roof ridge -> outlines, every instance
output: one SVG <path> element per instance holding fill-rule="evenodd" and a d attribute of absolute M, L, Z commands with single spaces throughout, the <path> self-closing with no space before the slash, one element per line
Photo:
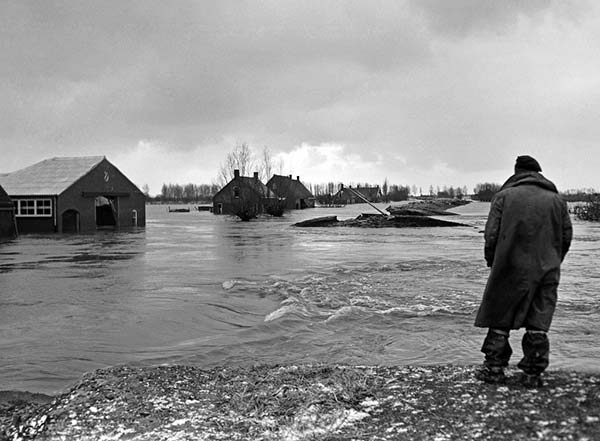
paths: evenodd
<path fill-rule="evenodd" d="M 59 194 L 64 191 L 74 183 L 93 169 L 106 160 L 105 156 L 96 155 L 90 156 L 56 157 L 48 158 L 0 177 L 0 182 L 9 194 L 31 195 L 40 194 Z"/>
<path fill-rule="evenodd" d="M 56 156 L 51 158 L 47 158 L 37 163 L 47 161 L 61 159 L 82 159 L 101 158 L 105 158 L 105 156 L 103 155 L 83 155 L 79 156 Z"/>

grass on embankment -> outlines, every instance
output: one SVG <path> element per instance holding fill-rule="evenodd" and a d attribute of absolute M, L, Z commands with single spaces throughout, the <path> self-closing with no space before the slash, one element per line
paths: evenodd
<path fill-rule="evenodd" d="M 320 365 L 226 367 L 207 370 L 185 366 L 142 368 L 119 367 L 101 370 L 88 374 L 52 402 L 12 408 L 13 416 L 4 411 L 3 432 L 8 439 L 62 439 L 195 440 L 200 439 L 257 440 L 465 440 L 600 439 L 600 375 L 574 372 L 551 371 L 545 376 L 546 386 L 538 389 L 524 389 L 518 382 L 518 372 L 510 370 L 506 385 L 486 385 L 474 379 L 475 366 L 391 367 Z"/>

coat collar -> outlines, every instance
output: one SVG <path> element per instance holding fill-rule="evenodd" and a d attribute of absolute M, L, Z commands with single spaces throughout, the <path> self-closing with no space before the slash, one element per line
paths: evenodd
<path fill-rule="evenodd" d="M 559 193 L 556 187 L 553 183 L 538 172 L 530 171 L 520 171 L 509 178 L 502 186 L 501 190 L 522 185 L 535 185 L 556 193 Z"/>

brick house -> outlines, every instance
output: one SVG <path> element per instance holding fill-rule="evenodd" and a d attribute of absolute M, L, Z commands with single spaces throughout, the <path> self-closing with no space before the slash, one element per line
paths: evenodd
<path fill-rule="evenodd" d="M 108 228 L 119 228 L 135 226 L 145 226 L 145 196 L 131 181 L 103 156 L 87 156 L 85 157 L 57 157 L 45 160 L 20 170 L 0 176 L 0 182 L 14 203 L 16 220 L 19 233 L 87 232 Z"/>
<path fill-rule="evenodd" d="M 315 208 L 315 197 L 302 183 L 299 176 L 294 180 L 291 175 L 289 176 L 274 175 L 267 183 L 267 187 L 273 191 L 279 198 L 284 200 L 284 208 L 289 210 L 294 209 Z"/>
<path fill-rule="evenodd" d="M 224 186 L 213 198 L 213 214 L 227 214 L 239 216 L 245 220 L 244 217 L 254 217 L 259 214 L 267 213 L 278 205 L 278 197 L 263 183 L 260 180 L 256 171 L 252 177 L 240 176 L 239 170 L 234 170 L 234 178 Z"/>

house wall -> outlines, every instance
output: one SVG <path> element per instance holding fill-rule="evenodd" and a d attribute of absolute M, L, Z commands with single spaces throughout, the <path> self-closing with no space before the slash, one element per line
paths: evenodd
<path fill-rule="evenodd" d="M 0 241 L 9 240 L 14 238 L 17 236 L 17 232 L 15 226 L 14 211 L 11 209 L 0 207 Z"/>
<path fill-rule="evenodd" d="M 241 209 L 245 207 L 255 207 L 259 213 L 263 211 L 262 200 L 256 192 L 242 181 L 237 179 L 233 179 L 219 192 L 213 197 L 213 213 L 218 214 L 227 214 L 234 215 Z M 235 190 L 236 186 L 239 190 L 239 196 L 235 197 Z M 222 211 L 218 212 L 219 204 L 222 204 Z"/>
<path fill-rule="evenodd" d="M 115 198 L 118 215 L 116 227 L 120 228 L 134 226 L 134 209 L 137 215 L 137 226 L 145 226 L 146 221 L 145 210 L 145 196 L 136 186 L 108 161 L 105 160 L 59 195 L 57 205 L 57 231 L 62 232 L 62 215 L 69 210 L 76 210 L 79 214 L 79 227 L 82 232 L 97 230 L 95 198 L 98 196 Z"/>
<path fill-rule="evenodd" d="M 48 216 L 25 216 L 15 213 L 15 217 L 17 228 L 19 234 L 36 233 L 52 233 L 56 232 L 55 223 L 55 198 L 51 196 L 27 196 L 11 195 L 12 200 L 16 202 L 22 200 L 33 201 L 44 200 L 46 201 L 51 200 L 50 204 L 51 214 Z"/>
<path fill-rule="evenodd" d="M 302 187 L 297 184 L 303 185 L 298 181 L 297 183 L 290 178 L 290 179 L 279 177 L 272 178 L 266 185 L 270 189 L 281 198 L 285 198 L 284 208 L 288 210 L 308 208 L 314 208 L 315 204 L 315 199 L 304 186 L 305 191 L 302 191 Z"/>
<path fill-rule="evenodd" d="M 55 226 L 52 218 L 44 218 L 22 217 L 17 217 L 17 226 L 19 233 L 23 234 L 32 233 L 52 233 L 56 232 Z"/>

